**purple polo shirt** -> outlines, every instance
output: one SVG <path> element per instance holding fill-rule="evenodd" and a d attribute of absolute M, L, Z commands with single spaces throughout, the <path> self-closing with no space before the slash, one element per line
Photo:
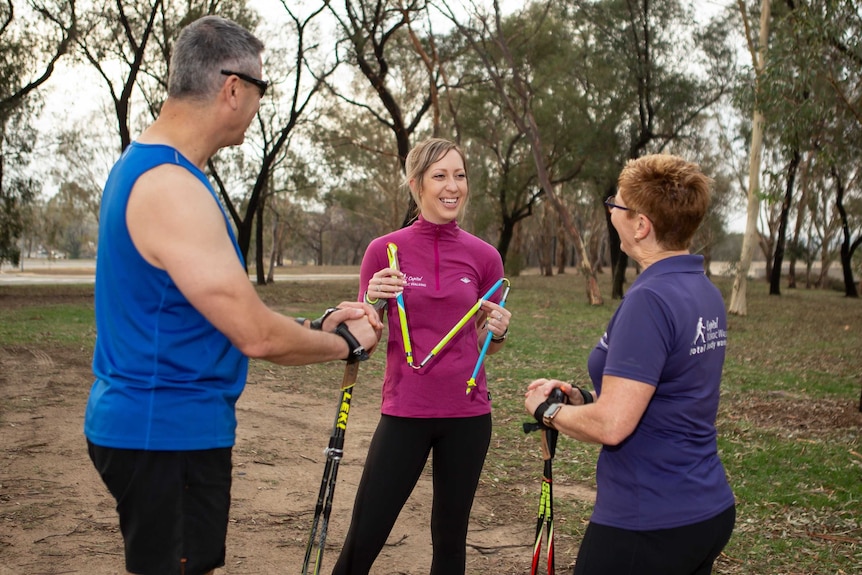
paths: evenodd
<path fill-rule="evenodd" d="M 597 500 L 591 520 L 598 524 L 633 530 L 650 530 L 680 527 L 708 519 L 732 506 L 734 498 L 717 452 L 715 421 L 719 402 L 719 391 L 727 339 L 727 323 L 723 299 L 719 291 L 704 274 L 702 256 L 685 255 L 664 259 L 650 266 L 635 280 L 609 323 L 606 332 L 590 355 L 588 366 L 595 389 L 601 394 L 602 375 L 611 375 L 631 379 L 655 386 L 655 393 L 634 432 L 619 445 L 602 447 L 597 467 Z"/>

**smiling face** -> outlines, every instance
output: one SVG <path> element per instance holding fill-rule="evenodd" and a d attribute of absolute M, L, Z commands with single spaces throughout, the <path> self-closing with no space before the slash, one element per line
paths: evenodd
<path fill-rule="evenodd" d="M 419 198 L 419 208 L 424 219 L 435 224 L 445 224 L 457 219 L 466 202 L 468 193 L 467 175 L 462 157 L 456 149 L 451 149 L 438 160 L 430 165 L 421 177 L 421 182 L 410 180 L 410 186 Z"/>

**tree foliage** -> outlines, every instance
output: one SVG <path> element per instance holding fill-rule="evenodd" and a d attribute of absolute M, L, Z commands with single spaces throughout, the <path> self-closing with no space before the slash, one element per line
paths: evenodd
<path fill-rule="evenodd" d="M 247 261 L 254 261 L 259 284 L 271 278 L 274 264 L 288 260 L 355 263 L 371 238 L 403 225 L 410 201 L 402 182 L 405 155 L 417 139 L 436 134 L 458 141 L 467 152 L 472 199 L 463 226 L 498 246 L 509 274 L 540 261 L 547 274 L 576 266 L 588 279 L 610 263 L 617 271 L 612 296 L 620 297 L 626 260 L 602 205 L 625 161 L 647 153 L 669 151 L 697 161 L 716 179 L 716 200 L 693 248 L 707 257 L 722 239 L 730 203 L 748 188 L 742 174 L 747 161 L 737 139 L 752 132 L 752 69 L 738 69 L 739 10 L 699 19 L 681 0 L 593 0 L 535 1 L 502 11 L 500 3 L 447 0 L 351 0 L 272 3 L 263 18 L 243 0 L 214 5 L 163 0 L 124 0 L 87 5 L 79 36 L 69 35 L 80 61 L 96 70 L 111 104 L 112 123 L 93 122 L 87 127 L 113 138 L 114 154 L 157 114 L 165 95 L 169 59 L 176 34 L 188 21 L 215 10 L 253 29 L 267 43 L 263 71 L 274 84 L 242 146 L 221 151 L 209 165 L 209 174 L 233 220 Z M 777 3 L 759 103 L 766 117 L 763 184 L 755 196 L 763 205 L 757 239 L 769 255 L 771 270 L 781 273 L 780 258 L 806 263 L 839 258 L 852 286 L 854 256 L 862 238 L 858 165 L 860 141 L 860 27 L 858 10 L 850 0 L 829 0 L 819 3 Z M 86 138 L 59 133 L 60 167 L 54 171 L 58 189 L 75 190 L 97 203 L 100 180 L 87 156 L 102 157 Z M 25 130 L 38 105 L 33 98 L 17 120 L 5 114 L 3 126 L 15 126 L 17 136 L 4 135 L 4 166 L 10 166 L 10 137 L 18 138 L 22 163 L 34 138 Z M 37 195 L 42 180 L 20 172 L 14 198 Z M 751 0 L 744 13 L 755 22 L 758 10 Z M 731 108 L 730 88 L 748 83 L 750 89 L 737 91 Z M 13 180 L 6 168 L 3 192 L 8 195 Z M 52 51 L 42 50 L 44 63 Z"/>
<path fill-rule="evenodd" d="M 32 201 L 40 188 L 40 183 L 25 172 L 37 135 L 31 123 L 42 106 L 37 91 L 51 76 L 58 61 L 65 55 L 76 32 L 76 14 L 74 0 L 17 2 L 5 0 L 0 5 L 0 131 L 0 266 L 5 260 L 17 265 L 20 254 L 17 242 L 24 225 L 24 211 L 27 204 Z"/>
<path fill-rule="evenodd" d="M 831 222 L 818 227 L 822 263 L 820 283 L 833 258 L 837 256 L 842 267 L 845 295 L 858 297 L 852 266 L 853 255 L 862 241 L 862 215 L 857 208 L 861 194 L 858 168 L 854 168 L 862 151 L 862 40 L 862 18 L 856 3 L 843 0 L 828 0 L 815 3 L 786 2 L 777 4 L 774 14 L 774 28 L 764 75 L 763 107 L 776 153 L 780 156 L 784 175 L 782 192 L 764 194 L 771 205 L 778 206 L 777 233 L 770 246 L 771 266 L 770 294 L 779 295 L 788 228 L 802 230 L 801 224 L 793 224 L 794 218 L 828 218 Z M 802 165 L 805 169 L 806 178 L 796 177 Z M 793 236 L 794 250 L 799 248 L 799 239 Z M 810 206 L 822 206 L 826 209 L 810 210 Z M 812 205 L 812 195 L 821 197 Z"/>

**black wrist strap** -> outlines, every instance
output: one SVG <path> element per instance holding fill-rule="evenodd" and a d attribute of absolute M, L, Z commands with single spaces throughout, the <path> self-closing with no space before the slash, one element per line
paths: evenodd
<path fill-rule="evenodd" d="M 552 390 L 547 399 L 538 406 L 534 412 L 533 416 L 540 427 L 544 429 L 548 429 L 548 427 L 544 425 L 544 417 L 545 413 L 551 404 L 560 403 L 566 404 L 568 401 L 566 396 L 561 389 L 557 387 Z"/>
<path fill-rule="evenodd" d="M 594 398 L 592 394 L 588 391 L 582 388 L 575 386 L 575 388 L 579 391 L 582 396 L 584 405 L 589 404 L 594 402 Z"/>
<path fill-rule="evenodd" d="M 322 330 L 324 321 L 334 312 L 339 309 L 335 307 L 331 307 L 326 309 L 322 316 L 316 319 L 310 321 L 310 329 L 321 331 Z"/>
<path fill-rule="evenodd" d="M 349 349 L 349 353 L 346 359 L 349 363 L 352 363 L 365 360 L 369 358 L 369 355 L 365 349 L 349 330 L 346 324 L 342 322 L 338 324 L 334 333 L 342 337 L 347 342 Z"/>
<path fill-rule="evenodd" d="M 539 405 L 534 412 L 533 416 L 538 424 L 542 428 L 548 428 L 543 424 L 544 419 L 544 415 L 551 403 L 548 399 Z"/>

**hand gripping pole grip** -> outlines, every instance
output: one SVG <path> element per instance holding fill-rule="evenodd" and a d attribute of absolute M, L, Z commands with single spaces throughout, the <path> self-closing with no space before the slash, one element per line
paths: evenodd
<path fill-rule="evenodd" d="M 350 363 L 367 360 L 369 357 L 367 350 L 363 347 L 350 331 L 346 324 L 342 322 L 338 324 L 334 333 L 342 337 L 348 343 L 349 351 L 346 361 Z"/>

